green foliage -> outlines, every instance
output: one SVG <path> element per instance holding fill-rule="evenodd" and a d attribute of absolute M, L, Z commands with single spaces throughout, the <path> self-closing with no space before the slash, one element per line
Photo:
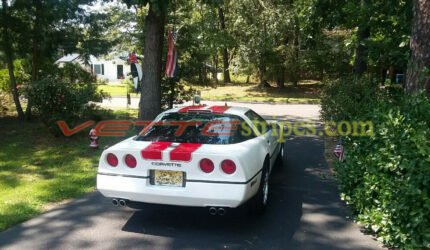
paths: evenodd
<path fill-rule="evenodd" d="M 95 77 L 81 66 L 81 65 L 73 63 L 65 63 L 63 67 L 59 68 L 57 68 L 58 72 L 57 73 L 59 77 L 63 80 L 67 82 L 74 83 L 91 83 L 95 81 Z"/>
<path fill-rule="evenodd" d="M 97 86 L 91 83 L 66 81 L 66 80 L 59 77 L 52 76 L 37 82 L 29 86 L 26 90 L 29 97 L 32 98 L 35 109 L 38 111 L 43 123 L 51 129 L 53 133 L 58 134 L 58 128 L 55 121 L 63 120 L 70 123 L 75 123 L 82 119 L 85 113 L 94 108 L 88 103 L 91 101 L 100 101 L 103 97 L 103 93 L 97 92 Z"/>
<path fill-rule="evenodd" d="M 186 82 L 179 81 L 178 83 L 175 79 L 169 78 L 164 78 L 161 85 L 162 95 L 162 107 L 165 108 L 172 108 L 173 104 L 176 103 L 180 103 L 185 102 L 191 100 L 195 93 L 195 92 L 192 87 L 188 87 L 185 83 Z"/>
<path fill-rule="evenodd" d="M 357 78 L 346 78 L 328 84 L 323 92 L 322 105 L 322 112 L 325 119 L 357 121 L 369 120 L 373 122 L 375 129 L 372 137 L 350 137 L 344 138 L 346 151 L 346 160 L 335 165 L 336 174 L 342 193 L 342 197 L 351 207 L 357 216 L 357 220 L 376 235 L 385 244 L 392 247 L 403 249 L 430 248 L 430 184 L 430 101 L 423 95 L 409 96 L 395 88 L 377 89 L 371 81 Z"/>
<path fill-rule="evenodd" d="M 28 74 L 28 70 L 24 60 L 15 60 L 14 63 L 14 72 L 17 83 L 18 87 L 19 86 L 25 83 L 30 79 L 30 75 Z M 10 87 L 9 74 L 8 69 L 5 68 L 0 70 L 0 91 L 4 91 L 5 92 L 10 93 Z"/>
<path fill-rule="evenodd" d="M 377 104 L 380 93 L 379 87 L 376 81 L 373 81 L 363 77 L 350 76 L 336 80 L 326 82 L 322 90 L 321 97 L 321 113 L 324 120 L 329 121 L 336 121 L 360 119 L 364 120 L 369 118 L 367 113 L 363 110 L 372 110 Z"/>

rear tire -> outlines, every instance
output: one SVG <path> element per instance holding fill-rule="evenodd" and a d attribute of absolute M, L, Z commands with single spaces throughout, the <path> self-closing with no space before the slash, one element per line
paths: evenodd
<path fill-rule="evenodd" d="M 256 195 L 252 198 L 252 213 L 256 215 L 262 215 L 265 211 L 266 208 L 269 200 L 269 182 L 270 176 L 269 165 L 266 160 L 265 166 L 263 167 L 259 188 Z"/>
<path fill-rule="evenodd" d="M 286 162 L 285 159 L 285 152 L 284 145 L 282 142 L 281 147 L 281 148 L 276 160 L 276 165 L 277 163 L 278 168 L 282 168 L 285 162 Z"/>

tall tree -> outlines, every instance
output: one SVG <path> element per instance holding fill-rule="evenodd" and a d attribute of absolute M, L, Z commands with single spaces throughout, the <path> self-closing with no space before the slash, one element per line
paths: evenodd
<path fill-rule="evenodd" d="M 74 52 L 79 41 L 80 32 L 80 28 L 89 14 L 85 13 L 84 6 L 95 0 L 76 0 L 72 1 L 52 0 L 33 0 L 29 1 L 19 0 L 11 1 L 16 12 L 14 17 L 18 21 L 19 27 L 15 22 L 14 38 L 17 44 L 17 55 L 30 61 L 31 69 L 31 79 L 28 90 L 31 91 L 31 86 L 52 71 L 52 64 L 58 55 L 58 51 L 61 47 L 64 52 Z M 31 117 L 32 103 L 31 97 L 29 98 L 25 114 L 28 119 Z"/>
<path fill-rule="evenodd" d="M 139 119 L 144 120 L 153 120 L 161 111 L 161 91 L 162 69 L 162 54 L 164 37 L 165 21 L 168 4 L 168 0 L 122 0 L 129 6 L 137 6 L 140 8 L 150 5 L 145 19 L 144 30 L 145 43 L 144 48 L 144 58 L 142 71 L 143 75 L 141 97 L 139 105 Z"/>
<path fill-rule="evenodd" d="M 367 40 L 370 36 L 370 30 L 368 18 L 367 11 L 369 7 L 369 0 L 361 0 L 361 5 L 360 12 L 361 14 L 359 18 L 360 20 L 358 24 L 357 39 L 357 44 L 355 56 L 354 69 L 354 73 L 360 75 L 367 71 L 368 63 L 368 50 L 366 44 Z"/>
<path fill-rule="evenodd" d="M 426 0 L 413 0 L 413 11 L 414 15 L 413 20 L 412 34 L 410 46 L 412 51 L 408 69 L 406 86 L 408 91 L 413 93 L 423 89 L 425 89 L 428 96 L 430 97 L 430 78 L 428 70 L 430 67 L 430 1 Z"/>
<path fill-rule="evenodd" d="M 8 12 L 8 4 L 7 0 L 2 0 L 1 21 L 1 40 L 2 48 L 5 54 L 6 62 L 9 74 L 10 87 L 13 98 L 15 104 L 19 119 L 24 119 L 24 113 L 20 102 L 14 70 L 14 63 L 13 65 L 14 57 L 14 53 L 12 45 L 12 41 L 10 37 L 10 31 L 8 25 L 13 23 L 11 18 Z"/>
<path fill-rule="evenodd" d="M 227 83 L 231 82 L 230 76 L 229 65 L 229 56 L 227 46 L 224 45 L 222 49 L 223 65 L 224 82 Z M 218 8 L 219 20 L 220 24 L 220 28 L 222 32 L 226 32 L 225 15 L 224 10 L 222 5 L 219 5 Z"/>
<path fill-rule="evenodd" d="M 144 120 L 153 120 L 161 111 L 161 90 L 162 68 L 162 53 L 164 33 L 164 26 L 166 9 L 162 6 L 151 3 L 149 6 L 149 10 L 145 20 L 145 44 L 144 51 L 143 74 L 143 82 L 140 102 L 139 107 L 139 119 Z"/>

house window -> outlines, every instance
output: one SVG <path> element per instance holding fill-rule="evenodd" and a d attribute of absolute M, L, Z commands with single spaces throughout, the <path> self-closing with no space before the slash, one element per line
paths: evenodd
<path fill-rule="evenodd" d="M 117 65 L 117 79 L 124 79 L 124 69 L 123 65 Z"/>
<path fill-rule="evenodd" d="M 94 67 L 94 72 L 98 75 L 104 75 L 104 64 L 95 64 Z"/>

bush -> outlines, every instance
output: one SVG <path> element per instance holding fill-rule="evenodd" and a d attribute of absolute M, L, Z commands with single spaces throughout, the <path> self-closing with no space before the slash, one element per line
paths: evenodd
<path fill-rule="evenodd" d="M 93 114 L 92 110 L 96 108 L 94 105 L 90 105 L 90 102 L 98 102 L 102 100 L 105 94 L 97 91 L 97 86 L 91 82 L 92 78 L 87 75 L 91 74 L 78 69 L 74 70 L 68 67 L 56 70 L 56 74 L 48 77 L 40 81 L 31 84 L 27 86 L 26 91 L 28 97 L 32 102 L 42 121 L 56 136 L 60 134 L 56 121 L 63 120 L 71 126 L 83 119 L 89 114 Z"/>
<path fill-rule="evenodd" d="M 23 84 L 29 81 L 31 76 L 27 73 L 28 69 L 26 72 L 26 66 L 24 60 L 15 60 L 14 63 L 14 72 L 18 87 L 18 88 Z M 0 70 L 0 91 L 10 93 L 10 89 L 9 72 L 7 68 Z"/>
<path fill-rule="evenodd" d="M 389 88 L 384 91 L 374 87 L 369 81 L 361 82 L 356 78 L 351 81 L 351 86 L 344 86 L 350 79 L 335 81 L 326 87 L 323 99 L 323 116 L 327 119 L 332 117 L 336 120 L 346 119 L 351 120 L 369 119 L 373 121 L 375 128 L 374 137 L 353 137 L 344 138 L 347 155 L 345 161 L 336 164 L 335 168 L 343 199 L 349 204 L 357 216 L 357 220 L 377 235 L 379 239 L 389 246 L 404 249 L 430 248 L 430 102 L 424 95 L 412 96 L 406 95 L 395 88 Z"/>
<path fill-rule="evenodd" d="M 367 78 L 353 76 L 327 82 L 324 83 L 321 95 L 321 112 L 323 119 L 327 121 L 330 120 L 336 121 L 360 119 L 361 118 L 365 119 L 368 111 L 373 109 L 377 104 L 377 103 L 380 98 L 380 92 L 381 92 L 377 83 Z"/>
<path fill-rule="evenodd" d="M 162 108 L 164 109 L 168 109 L 169 107 L 175 103 L 180 103 L 185 102 L 191 100 L 194 95 L 194 91 L 191 87 L 187 87 L 185 82 L 181 81 L 177 82 L 174 79 L 170 78 L 163 78 L 161 85 L 161 90 L 162 94 L 161 99 Z"/>

